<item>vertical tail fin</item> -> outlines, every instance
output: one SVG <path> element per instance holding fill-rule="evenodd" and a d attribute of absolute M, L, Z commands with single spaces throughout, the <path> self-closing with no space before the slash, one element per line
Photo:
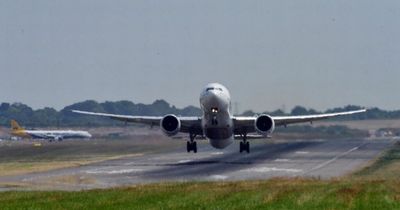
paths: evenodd
<path fill-rule="evenodd" d="M 12 130 L 23 130 L 23 128 L 19 125 L 17 121 L 13 120 L 11 120 L 11 126 Z"/>

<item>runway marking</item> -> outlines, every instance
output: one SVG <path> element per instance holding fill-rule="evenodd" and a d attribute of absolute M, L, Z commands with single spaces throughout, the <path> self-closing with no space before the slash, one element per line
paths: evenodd
<path fill-rule="evenodd" d="M 113 170 L 109 171 L 107 170 L 103 170 L 97 169 L 99 170 L 89 170 L 85 172 L 88 174 L 122 174 L 136 172 L 141 172 L 144 170 L 142 169 L 129 169 Z"/>
<path fill-rule="evenodd" d="M 262 173 L 269 172 L 282 172 L 295 173 L 299 173 L 303 171 L 304 170 L 298 169 L 284 168 L 268 167 L 261 167 L 257 168 L 252 168 L 243 170 L 241 171 L 250 172 L 258 172 Z"/>
<path fill-rule="evenodd" d="M 178 161 L 178 163 L 187 163 L 193 161 L 191 160 L 182 160 Z"/>
<path fill-rule="evenodd" d="M 278 162 L 288 162 L 291 160 L 287 159 L 276 159 L 273 161 Z"/>
<path fill-rule="evenodd" d="M 306 174 L 319 169 L 324 167 L 340 158 L 341 157 L 342 157 L 358 149 L 362 146 L 366 144 L 367 143 L 364 143 L 360 145 L 349 150 L 338 155 L 333 158 L 318 165 L 312 168 L 308 171 L 303 174 Z"/>
<path fill-rule="evenodd" d="M 130 162 L 123 164 L 123 165 L 127 166 L 137 164 L 134 162 Z"/>
<path fill-rule="evenodd" d="M 147 159 L 149 160 L 163 160 L 166 158 L 164 157 L 154 157 L 152 158 Z"/>
<path fill-rule="evenodd" d="M 308 154 L 310 152 L 306 151 L 297 151 L 294 153 L 299 154 Z"/>
<path fill-rule="evenodd" d="M 214 175 L 210 176 L 211 179 L 218 180 L 224 180 L 228 178 L 228 176 L 222 175 Z"/>
<path fill-rule="evenodd" d="M 225 153 L 223 152 L 215 152 L 211 153 L 211 155 L 221 155 Z"/>

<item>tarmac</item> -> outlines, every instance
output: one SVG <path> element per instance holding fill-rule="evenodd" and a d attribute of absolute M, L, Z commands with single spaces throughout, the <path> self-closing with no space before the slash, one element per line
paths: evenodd
<path fill-rule="evenodd" d="M 214 149 L 205 142 L 198 144 L 198 153 L 187 153 L 184 147 L 172 151 L 146 154 L 118 159 L 105 161 L 82 166 L 13 176 L 0 177 L 0 182 L 4 186 L 0 190 L 8 190 L 21 189 L 10 185 L 4 185 L 4 183 L 17 183 L 27 189 L 77 190 L 128 186 L 148 183 L 198 181 L 262 180 L 277 177 L 311 177 L 326 179 L 347 175 L 369 164 L 394 143 L 394 139 L 381 139 L 377 140 L 363 139 L 332 139 L 328 140 L 264 141 L 251 142 L 251 153 L 239 153 L 239 141 L 222 150 Z"/>

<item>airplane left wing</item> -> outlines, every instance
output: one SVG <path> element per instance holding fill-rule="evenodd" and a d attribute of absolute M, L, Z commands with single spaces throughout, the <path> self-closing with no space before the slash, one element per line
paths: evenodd
<path fill-rule="evenodd" d="M 72 110 L 72 112 L 82 114 L 96 116 L 107 117 L 112 119 L 121 121 L 126 122 L 130 122 L 144 124 L 154 126 L 159 126 L 161 121 L 163 117 L 161 116 L 140 116 L 126 115 L 122 115 L 103 113 L 91 112 L 76 110 Z M 181 122 L 181 128 L 180 132 L 188 133 L 191 132 L 198 134 L 198 135 L 202 135 L 201 122 L 201 118 L 199 117 L 178 117 L 178 118 Z"/>
<path fill-rule="evenodd" d="M 360 109 L 362 110 L 357 110 L 345 112 L 341 112 L 324 114 L 309 115 L 291 116 L 272 116 L 271 118 L 274 120 L 275 126 L 285 126 L 289 124 L 308 122 L 312 122 L 315 121 L 329 118 L 333 117 L 349 115 L 353 114 L 362 113 L 368 111 L 365 109 Z M 244 130 L 248 132 L 255 132 L 255 126 L 254 128 L 255 121 L 258 117 L 235 117 L 233 118 L 235 125 L 235 133 L 240 133 Z"/>
<path fill-rule="evenodd" d="M 350 111 L 346 112 L 342 112 L 323 114 L 312 115 L 296 116 L 289 116 L 271 117 L 275 120 L 275 125 L 281 126 L 279 125 L 284 125 L 297 123 L 308 122 L 312 122 L 318 120 L 326 119 L 328 118 L 342 116 L 360 113 L 366 112 L 368 110 L 364 109 L 362 109 L 360 110 Z"/>

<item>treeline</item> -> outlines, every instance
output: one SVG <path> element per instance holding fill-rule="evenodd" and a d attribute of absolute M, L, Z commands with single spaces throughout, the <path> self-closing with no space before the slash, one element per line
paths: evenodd
<path fill-rule="evenodd" d="M 10 120 L 14 119 L 20 122 L 26 127 L 31 127 L 54 126 L 60 127 L 67 126 L 84 126 L 121 125 L 124 123 L 105 118 L 81 115 L 71 112 L 72 109 L 82 110 L 96 112 L 100 112 L 131 115 L 160 116 L 167 114 L 174 114 L 178 116 L 200 116 L 202 111 L 198 108 L 193 106 L 189 106 L 182 109 L 177 108 L 162 100 L 157 100 L 151 104 L 144 104 L 140 103 L 136 104 L 130 101 L 105 102 L 101 103 L 91 100 L 89 100 L 68 106 L 59 111 L 52 108 L 46 108 L 34 110 L 27 105 L 20 103 L 1 103 L 0 108 L 0 125 L 5 126 L 9 126 Z M 337 118 L 334 120 L 353 120 L 376 119 L 400 119 L 400 111 L 389 111 L 381 110 L 377 108 L 372 108 L 366 113 Z M 319 112 L 313 109 L 308 109 L 297 105 L 289 114 L 279 110 L 271 112 L 264 112 L 273 116 L 282 115 L 301 115 L 348 111 L 363 108 L 358 106 L 348 106 L 341 108 L 330 109 L 324 112 Z M 251 111 L 246 111 L 241 115 L 252 116 L 257 114 Z"/>
<path fill-rule="evenodd" d="M 5 126 L 9 126 L 11 118 L 16 120 L 26 127 L 55 126 L 59 127 L 66 126 L 84 126 L 121 125 L 124 123 L 106 118 L 82 115 L 71 112 L 72 109 L 80 110 L 128 115 L 160 116 L 169 113 L 179 116 L 200 116 L 202 111 L 198 108 L 193 106 L 189 106 L 182 109 L 179 109 L 163 100 L 157 100 L 151 104 L 138 104 L 128 101 L 107 102 L 101 103 L 91 100 L 89 100 L 68 106 L 59 111 L 52 108 L 47 108 L 35 110 L 25 104 L 19 103 L 15 103 L 11 104 L 7 103 L 2 103 L 0 106 L 0 125 Z"/>

